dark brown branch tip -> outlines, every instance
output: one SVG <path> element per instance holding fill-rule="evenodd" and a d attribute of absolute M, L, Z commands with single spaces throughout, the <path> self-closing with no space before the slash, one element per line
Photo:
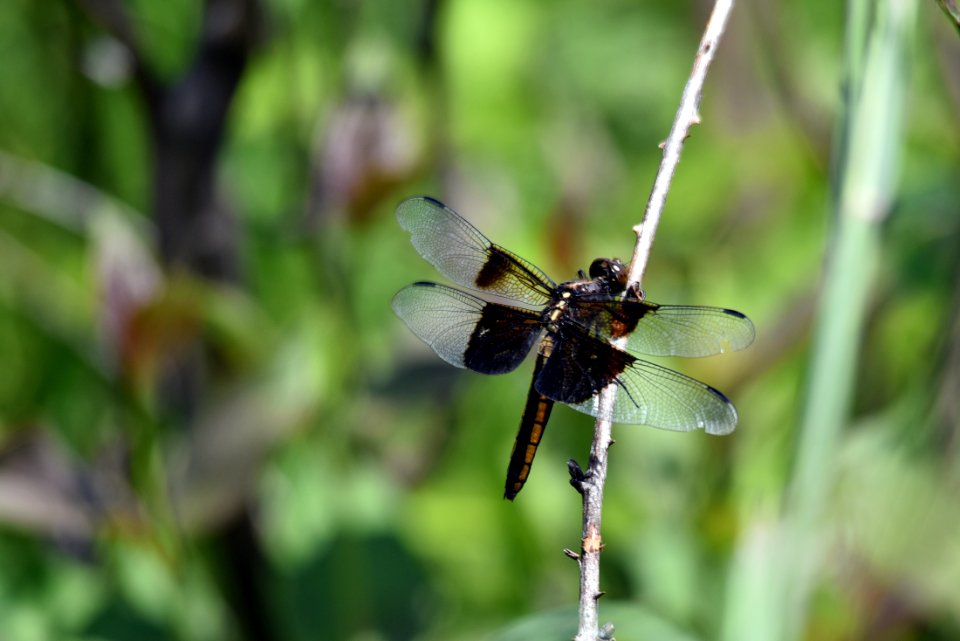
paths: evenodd
<path fill-rule="evenodd" d="M 579 561 L 581 558 L 579 554 L 568 548 L 564 548 L 563 551 L 564 554 L 571 559 Z"/>
<path fill-rule="evenodd" d="M 579 494 L 583 495 L 584 491 L 583 485 L 588 475 L 583 470 L 576 460 L 570 459 L 567 463 L 570 478 L 569 483 Z"/>

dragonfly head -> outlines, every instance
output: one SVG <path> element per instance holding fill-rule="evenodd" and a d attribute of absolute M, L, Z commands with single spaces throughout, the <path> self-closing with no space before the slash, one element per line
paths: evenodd
<path fill-rule="evenodd" d="M 625 265 L 618 259 L 597 258 L 591 264 L 589 271 L 589 275 L 591 279 L 601 282 L 607 287 L 610 292 L 614 294 L 623 292 L 626 286 L 627 270 Z"/>

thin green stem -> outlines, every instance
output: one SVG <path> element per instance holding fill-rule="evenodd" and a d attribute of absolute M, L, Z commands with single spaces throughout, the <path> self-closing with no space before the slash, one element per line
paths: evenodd
<path fill-rule="evenodd" d="M 888 214 L 895 194 L 907 81 L 907 69 L 916 9 L 916 0 L 894 0 L 878 3 L 867 0 L 848 1 L 843 98 L 834 157 L 833 195 L 833 225 L 815 328 L 806 396 L 800 422 L 794 466 L 785 495 L 781 523 L 753 524 L 745 539 L 731 581 L 731 599 L 724 634 L 725 639 L 792 640 L 802 636 L 809 600 L 825 549 L 824 517 L 833 483 L 833 460 L 849 415 L 857 377 L 857 365 L 872 288 L 881 258 L 881 223 Z"/>

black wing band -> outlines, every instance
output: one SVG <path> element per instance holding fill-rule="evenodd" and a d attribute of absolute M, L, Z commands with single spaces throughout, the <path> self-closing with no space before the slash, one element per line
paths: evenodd
<path fill-rule="evenodd" d="M 416 335 L 434 350 L 441 358 L 455 366 L 486 374 L 500 374 L 512 371 L 523 361 L 541 332 L 542 325 L 538 314 L 527 310 L 488 302 L 459 290 L 429 282 L 420 282 L 406 287 L 396 294 L 391 303 L 394 311 Z"/>

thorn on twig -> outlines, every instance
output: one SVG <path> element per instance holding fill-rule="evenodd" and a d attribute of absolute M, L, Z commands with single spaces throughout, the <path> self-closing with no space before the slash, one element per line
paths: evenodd
<path fill-rule="evenodd" d="M 691 117 L 690 122 L 690 126 L 694 126 L 702 124 L 702 119 L 699 113 L 696 113 Z"/>
<path fill-rule="evenodd" d="M 571 486 L 575 488 L 579 494 L 583 495 L 584 491 L 583 484 L 587 478 L 587 474 L 583 470 L 576 460 L 570 459 L 567 463 L 570 478 L 569 482 Z"/>
<path fill-rule="evenodd" d="M 658 148 L 661 150 L 664 150 L 666 145 L 666 141 L 662 141 L 658 144 Z"/>
<path fill-rule="evenodd" d="M 579 561 L 580 559 L 580 555 L 572 550 L 568 548 L 564 548 L 563 551 L 564 554 L 571 559 Z"/>

